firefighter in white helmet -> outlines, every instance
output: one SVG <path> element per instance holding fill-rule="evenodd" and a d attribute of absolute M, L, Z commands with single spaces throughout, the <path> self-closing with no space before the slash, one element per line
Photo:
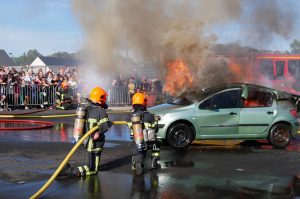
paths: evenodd
<path fill-rule="evenodd" d="M 90 102 L 86 109 L 85 124 L 84 133 L 88 132 L 91 129 L 96 126 L 99 126 L 99 129 L 88 137 L 84 145 L 86 148 L 89 155 L 89 164 L 84 166 L 72 167 L 68 163 L 62 170 L 59 176 L 86 176 L 93 175 L 97 173 L 100 166 L 100 159 L 103 148 L 105 141 L 105 134 L 112 125 L 112 123 L 109 119 L 105 109 L 107 109 L 107 104 L 106 102 L 107 94 L 101 87 L 96 87 L 91 90 L 89 98 Z"/>
<path fill-rule="evenodd" d="M 133 108 L 131 116 L 131 120 L 128 124 L 131 130 L 131 138 L 133 139 L 132 144 L 132 169 L 137 175 L 141 175 L 143 172 L 144 164 L 146 156 L 147 150 L 151 150 L 151 164 L 150 169 L 155 169 L 160 168 L 158 161 L 160 158 L 160 146 L 161 144 L 159 140 L 157 139 L 156 134 L 158 130 L 158 125 L 156 117 L 154 115 L 147 111 L 147 101 L 146 94 L 138 92 L 133 95 L 132 100 L 132 104 Z"/>

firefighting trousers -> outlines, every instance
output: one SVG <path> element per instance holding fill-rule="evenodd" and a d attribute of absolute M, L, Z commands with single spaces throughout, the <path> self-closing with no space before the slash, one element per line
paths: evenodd
<path fill-rule="evenodd" d="M 147 151 L 147 150 L 151 150 L 151 159 L 155 157 L 158 159 L 160 158 L 160 150 L 161 142 L 158 140 L 157 140 L 153 142 L 148 142 L 145 144 L 145 148 L 143 150 L 139 150 L 137 146 L 133 140 L 131 145 L 132 153 L 132 164 L 139 163 L 144 163 L 146 157 Z"/>
<path fill-rule="evenodd" d="M 78 171 L 80 172 L 80 176 L 87 176 L 96 174 L 98 172 L 100 165 L 101 154 L 105 143 L 105 136 L 103 133 L 97 140 L 93 140 L 89 137 L 87 145 L 86 144 L 89 160 L 88 165 L 81 166 L 77 167 Z"/>

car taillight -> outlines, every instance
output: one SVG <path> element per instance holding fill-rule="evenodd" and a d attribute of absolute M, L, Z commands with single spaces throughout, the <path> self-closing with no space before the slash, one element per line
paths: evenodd
<path fill-rule="evenodd" d="M 297 118 L 297 113 L 296 109 L 292 109 L 291 111 L 290 109 L 290 114 L 296 118 Z"/>

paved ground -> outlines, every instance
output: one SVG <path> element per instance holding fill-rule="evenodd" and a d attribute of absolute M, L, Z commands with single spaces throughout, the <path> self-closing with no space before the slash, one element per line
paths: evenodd
<path fill-rule="evenodd" d="M 289 147 L 284 150 L 275 149 L 263 142 L 244 142 L 238 145 L 225 146 L 205 145 L 194 145 L 183 151 L 177 151 L 167 146 L 162 147 L 161 161 L 162 169 L 151 171 L 147 170 L 142 177 L 137 177 L 130 172 L 130 141 L 127 126 L 114 126 L 107 134 L 107 140 L 101 161 L 102 165 L 101 172 L 96 176 L 79 179 L 68 178 L 55 180 L 53 184 L 44 193 L 41 198 L 173 198 L 280 198 L 297 198 L 300 194 L 300 183 L 294 177 L 300 170 L 300 138 L 294 139 Z M 0 131 L 0 198 L 28 198 L 38 190 L 48 179 L 73 146 L 71 142 L 72 138 L 73 118 L 50 118 L 46 120 L 56 122 L 55 128 L 31 131 Z M 87 157 L 84 150 L 80 148 L 71 159 L 72 165 L 78 165 L 85 161 Z M 123 120 L 127 115 L 116 112 L 109 115 L 112 120 Z M 50 115 L 61 112 L 49 112 L 34 113 Z"/>

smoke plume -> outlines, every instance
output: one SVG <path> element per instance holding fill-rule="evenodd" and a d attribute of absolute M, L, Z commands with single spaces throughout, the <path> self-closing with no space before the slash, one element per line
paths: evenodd
<path fill-rule="evenodd" d="M 86 59 L 90 61 L 95 67 L 90 67 L 91 75 L 100 74 L 104 76 L 127 72 L 131 69 L 119 60 L 121 55 L 129 52 L 132 59 L 141 60 L 145 63 L 150 63 L 152 67 L 156 69 L 163 79 L 166 74 L 166 63 L 179 58 L 186 62 L 195 77 L 193 79 L 197 81 L 194 85 L 205 87 L 215 84 L 231 81 L 230 72 L 224 65 L 228 64 L 225 58 L 208 64 L 208 58 L 216 54 L 214 47 L 218 40 L 218 33 L 213 33 L 206 31 L 223 24 L 236 23 L 239 28 L 233 30 L 241 33 L 235 41 L 251 41 L 254 47 L 257 43 L 261 45 L 270 41 L 275 34 L 287 38 L 294 25 L 292 19 L 293 12 L 280 9 L 279 1 L 273 0 L 216 0 L 212 1 L 200 0 L 179 1 L 171 0 L 125 0 L 97 0 L 89 1 L 73 0 L 74 12 L 79 19 L 86 33 L 86 47 L 88 51 Z M 182 93 L 178 89 L 178 96 Z"/>

